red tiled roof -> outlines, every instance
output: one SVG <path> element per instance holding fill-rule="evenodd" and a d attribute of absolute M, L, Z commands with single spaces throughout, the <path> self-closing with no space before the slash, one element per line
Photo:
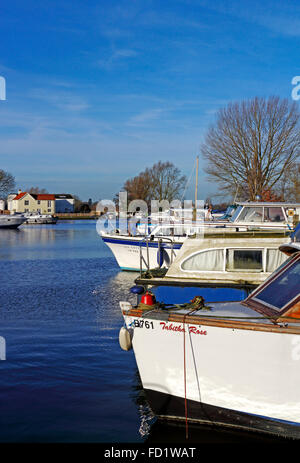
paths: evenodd
<path fill-rule="evenodd" d="M 15 198 L 14 196 L 13 200 L 18 200 L 25 196 L 27 193 L 28 192 L 23 192 L 19 193 Z"/>
<path fill-rule="evenodd" d="M 53 194 L 37 194 L 37 200 L 55 200 L 55 195 Z"/>
<path fill-rule="evenodd" d="M 28 193 L 30 195 L 35 199 L 40 200 L 55 200 L 55 195 L 53 194 L 34 194 Z M 14 200 L 18 200 L 23 198 L 27 193 L 27 192 L 21 192 L 14 198 L 12 199 Z"/>

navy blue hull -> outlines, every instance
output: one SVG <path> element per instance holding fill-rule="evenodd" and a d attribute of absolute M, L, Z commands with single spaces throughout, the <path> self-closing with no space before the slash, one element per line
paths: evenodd
<path fill-rule="evenodd" d="M 260 433 L 300 440 L 300 425 L 296 423 L 292 423 L 280 420 L 274 420 L 267 417 L 258 416 L 214 406 L 194 401 L 187 400 L 187 407 L 185 407 L 185 402 L 184 398 L 176 397 L 163 393 L 146 389 L 145 392 L 152 410 L 160 419 L 186 421 L 186 411 L 188 422 L 213 425 L 223 427 L 262 434 Z"/>

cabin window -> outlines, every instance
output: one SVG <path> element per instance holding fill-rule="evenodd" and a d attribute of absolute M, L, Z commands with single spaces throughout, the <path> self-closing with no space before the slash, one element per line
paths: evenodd
<path fill-rule="evenodd" d="M 235 249 L 226 249 L 226 271 L 235 271 L 258 272 L 263 272 L 263 267 L 262 250 L 251 250 L 243 249 L 239 250 Z"/>
<path fill-rule="evenodd" d="M 263 220 L 263 208 L 261 207 L 244 207 L 239 217 L 238 216 L 238 221 L 251 222 L 262 222 Z"/>
<path fill-rule="evenodd" d="M 273 272 L 286 261 L 287 257 L 283 252 L 281 252 L 277 249 L 267 249 L 266 253 L 266 272 Z"/>
<path fill-rule="evenodd" d="M 223 271 L 224 263 L 224 253 L 223 249 L 215 249 L 213 250 L 205 251 L 195 254 L 189 258 L 184 261 L 181 266 L 183 270 L 194 271 Z"/>
<path fill-rule="evenodd" d="M 275 309 L 279 311 L 285 307 L 288 303 L 300 295 L 299 279 L 300 275 L 300 259 L 297 259 L 297 261 L 287 269 L 274 280 L 269 284 L 262 289 L 255 297 L 255 299 L 271 306 Z"/>
<path fill-rule="evenodd" d="M 264 207 L 264 221 L 271 222 L 281 222 L 285 221 L 285 218 L 281 207 Z"/>
<path fill-rule="evenodd" d="M 29 205 L 29 200 L 25 200 L 24 203 L 24 205 Z"/>
<path fill-rule="evenodd" d="M 242 206 L 238 206 L 234 211 L 234 208 L 231 214 L 230 213 L 231 217 L 230 220 L 234 222 L 238 217 L 240 213 L 243 208 Z"/>

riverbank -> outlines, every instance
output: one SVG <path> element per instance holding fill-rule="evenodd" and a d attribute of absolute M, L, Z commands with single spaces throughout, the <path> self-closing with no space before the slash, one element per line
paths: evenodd
<path fill-rule="evenodd" d="M 96 220 L 101 216 L 97 214 L 85 213 L 73 213 L 65 214 L 61 213 L 57 213 L 53 215 L 60 220 Z"/>

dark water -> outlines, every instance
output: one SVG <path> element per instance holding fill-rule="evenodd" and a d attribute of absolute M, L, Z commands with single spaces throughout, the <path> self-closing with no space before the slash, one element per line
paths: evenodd
<path fill-rule="evenodd" d="M 110 251 L 96 233 L 95 221 L 58 222 L 55 226 L 24 226 L 17 230 L 0 230 L 0 335 L 6 340 L 6 360 L 0 362 L 0 442 L 87 442 L 114 443 L 177 442 L 185 438 L 184 427 L 160 425 L 151 414 L 141 388 L 133 352 L 124 352 L 119 347 L 118 334 L 123 322 L 118 301 L 132 299 L 129 290 L 137 274 L 120 272 Z M 191 427 L 190 435 L 197 442 L 226 442 L 239 441 L 245 437 L 217 431 Z M 222 300 L 221 294 L 212 294 L 210 289 L 204 296 L 211 300 Z M 181 292 L 182 302 L 186 302 L 186 295 Z M 239 293 L 233 296 L 241 298 L 243 294 Z"/>

